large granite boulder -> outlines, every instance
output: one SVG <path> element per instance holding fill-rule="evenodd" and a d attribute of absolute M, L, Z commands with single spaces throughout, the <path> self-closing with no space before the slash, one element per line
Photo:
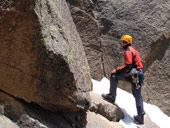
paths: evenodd
<path fill-rule="evenodd" d="M 89 69 L 86 57 L 81 40 L 74 24 L 65 0 L 56 1 L 56 0 L 19 0 L 15 0 L 7 10 L 2 12 L 0 19 L 0 75 L 1 73 L 0 82 L 0 89 L 16 97 L 24 100 L 27 102 L 32 102 L 52 111 L 66 110 L 71 111 L 76 111 L 87 108 L 90 100 L 89 91 L 91 88 L 91 82 Z"/>
<path fill-rule="evenodd" d="M 170 27 L 170 1 L 158 0 L 157 1 L 151 0 L 144 1 L 138 0 L 134 1 L 116 0 L 86 0 L 86 4 L 80 0 L 70 0 L 73 2 L 69 3 L 74 7 L 78 7 L 79 8 L 97 20 L 98 26 L 95 27 L 99 30 L 101 43 L 100 47 L 102 56 L 100 56 L 102 61 L 102 67 L 103 71 L 98 74 L 103 74 L 109 78 L 111 70 L 115 68 L 124 64 L 123 57 L 123 52 L 119 45 L 119 40 L 122 35 L 127 34 L 132 35 L 133 39 L 133 43 L 140 53 L 144 67 L 145 75 L 145 83 L 143 96 L 146 101 L 154 104 L 159 106 L 166 114 L 170 115 L 170 107 L 169 109 L 170 102 L 168 93 L 170 89 L 168 84 L 169 82 L 169 69 L 170 65 L 169 62 L 170 34 L 169 25 Z M 124 88 L 130 91 L 131 87 L 126 83 L 120 82 L 119 87 Z M 84 27 L 83 31 L 79 31 L 80 35 L 85 32 L 85 26 L 80 25 Z M 75 21 L 78 30 L 81 30 L 77 24 L 80 22 Z M 89 59 L 89 61 L 94 64 L 97 63 L 91 61 L 97 61 Z M 83 41 L 85 47 L 87 43 Z M 90 67 L 91 71 L 95 68 Z M 91 30 L 86 32 L 90 34 Z M 74 10 L 72 14 L 74 15 Z M 85 54 L 88 56 L 88 53 Z"/>

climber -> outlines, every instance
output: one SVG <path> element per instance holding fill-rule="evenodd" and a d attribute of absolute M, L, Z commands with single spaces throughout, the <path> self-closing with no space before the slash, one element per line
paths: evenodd
<path fill-rule="evenodd" d="M 143 67 L 139 53 L 132 45 L 132 37 L 129 35 L 123 35 L 120 40 L 120 46 L 123 48 L 124 52 L 124 58 L 125 64 L 122 66 L 115 69 L 111 72 L 110 81 L 110 93 L 108 94 L 102 94 L 102 97 L 110 102 L 114 103 L 116 98 L 116 93 L 118 81 L 119 80 L 127 81 L 131 83 L 132 91 L 132 93 L 135 98 L 137 111 L 137 115 L 134 116 L 134 120 L 140 124 L 144 124 L 144 116 L 145 114 L 143 106 L 143 100 L 141 94 L 141 90 L 144 77 L 142 69 L 143 69 Z M 132 74 L 134 73 L 135 71 L 137 75 Z M 134 76 L 136 77 L 131 77 Z"/>

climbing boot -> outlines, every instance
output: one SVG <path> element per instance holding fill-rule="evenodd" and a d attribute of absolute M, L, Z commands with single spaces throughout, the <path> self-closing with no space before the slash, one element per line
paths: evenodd
<path fill-rule="evenodd" d="M 144 124 L 144 115 L 136 115 L 135 117 L 134 115 L 134 120 L 140 124 Z"/>
<path fill-rule="evenodd" d="M 115 101 L 115 99 L 113 95 L 109 94 L 102 94 L 102 97 L 109 102 L 114 103 Z"/>

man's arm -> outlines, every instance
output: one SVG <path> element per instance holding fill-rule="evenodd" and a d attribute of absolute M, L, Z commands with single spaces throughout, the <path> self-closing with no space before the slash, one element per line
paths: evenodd
<path fill-rule="evenodd" d="M 125 65 L 122 66 L 117 68 L 116 71 L 116 73 L 124 73 L 129 72 L 132 68 L 132 60 L 133 56 L 132 58 L 132 52 L 130 51 L 125 51 L 124 54 L 124 59 Z"/>
<path fill-rule="evenodd" d="M 132 64 L 128 64 L 126 65 L 125 65 L 116 69 L 116 73 L 120 73 L 125 72 L 123 73 L 128 72 L 132 69 Z"/>

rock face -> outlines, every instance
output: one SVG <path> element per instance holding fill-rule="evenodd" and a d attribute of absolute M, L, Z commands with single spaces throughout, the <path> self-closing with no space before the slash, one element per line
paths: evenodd
<path fill-rule="evenodd" d="M 153 104 L 155 104 L 159 106 L 164 112 L 170 116 L 170 107 L 169 109 L 170 101 L 170 93 L 169 95 L 170 87 L 169 85 L 170 81 L 170 63 L 169 65 L 170 59 L 170 39 L 170 35 L 167 37 L 163 37 L 155 42 L 152 46 L 154 47 L 151 53 L 150 52 L 151 56 L 147 59 L 149 59 L 150 65 L 147 70 L 145 74 L 145 84 L 146 86 L 144 87 L 143 96 L 145 100 Z M 156 52 L 153 52 L 154 51 Z"/>
<path fill-rule="evenodd" d="M 127 34 L 132 35 L 133 39 L 133 43 L 140 53 L 144 67 L 145 75 L 145 85 L 143 91 L 143 96 L 146 101 L 156 105 L 160 107 L 166 114 L 170 115 L 170 110 L 169 106 L 170 102 L 169 97 L 169 93 L 170 89 L 168 84 L 169 82 L 169 63 L 170 36 L 170 32 L 169 28 L 170 24 L 170 1 L 158 0 L 156 1 L 152 0 L 142 1 L 138 0 L 134 1 L 116 0 L 86 0 L 86 5 L 80 0 L 72 0 L 71 5 L 77 7 L 93 17 L 93 18 L 97 20 L 96 30 L 98 30 L 100 34 L 98 38 L 100 39 L 101 43 L 100 47 L 101 51 L 102 68 L 100 73 L 110 78 L 110 71 L 115 68 L 119 66 L 123 65 L 123 52 L 119 45 L 119 40 L 122 35 Z M 85 29 L 81 31 L 80 27 L 78 23 L 75 18 L 75 22 L 80 34 L 84 33 Z M 127 90 L 131 90 L 129 85 L 121 82 L 121 87 L 126 86 Z M 95 64 L 96 60 L 88 59 L 91 63 Z M 93 33 L 90 34 L 91 31 L 87 31 L 88 35 L 92 35 Z M 93 75 L 93 67 L 90 67 Z M 86 45 L 86 41 L 83 41 L 85 47 Z M 98 42 L 97 37 L 95 41 L 93 42 Z M 74 16 L 74 10 L 73 12 L 73 18 Z M 100 63 L 98 60 L 98 66 Z M 89 51 L 86 55 L 88 56 Z M 92 58 L 91 56 L 87 58 Z"/>
<path fill-rule="evenodd" d="M 68 1 L 72 6 L 70 7 L 73 19 L 81 38 L 83 42 L 83 44 L 86 54 L 90 68 L 91 76 L 95 79 L 99 80 L 103 78 L 104 75 L 103 70 L 102 56 L 103 56 L 101 47 L 101 43 L 100 32 L 97 20 L 96 20 L 92 14 L 92 12 L 88 11 L 88 7 L 89 9 L 91 6 L 91 2 L 87 0 L 83 1 L 79 1 L 69 0 Z M 74 5 L 76 6 L 73 6 Z"/>
<path fill-rule="evenodd" d="M 16 0 L 4 15 L 0 19 L 0 43 L 1 41 L 0 50 L 0 75 L 1 73 L 0 82 L 0 89 L 18 98 L 23 99 L 28 102 L 32 102 L 52 111 L 65 110 L 77 111 L 86 108 L 88 105 L 90 100 L 88 91 L 91 90 L 91 84 L 89 68 L 80 37 L 77 32 L 65 0 L 60 1 L 52 0 L 43 1 L 39 0 Z"/>

